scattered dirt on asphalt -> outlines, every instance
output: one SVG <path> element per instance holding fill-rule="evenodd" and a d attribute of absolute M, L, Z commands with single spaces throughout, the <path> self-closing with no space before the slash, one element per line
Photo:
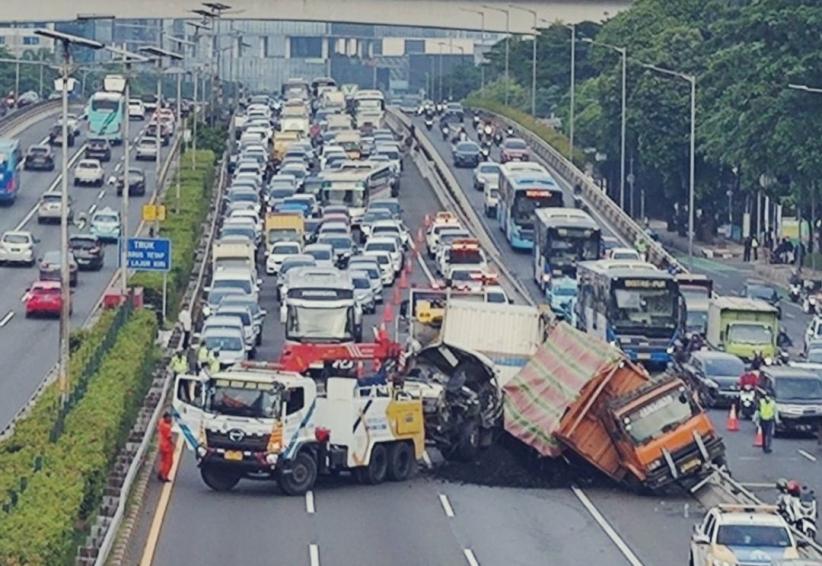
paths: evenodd
<path fill-rule="evenodd" d="M 471 462 L 447 461 L 428 472 L 431 476 L 447 481 L 465 484 L 472 484 L 497 487 L 536 488 L 548 489 L 557 488 L 568 488 L 572 483 L 580 486 L 601 485 L 612 485 L 609 480 L 583 463 L 575 464 L 561 458 L 555 459 L 538 457 L 534 451 L 507 435 L 501 435 L 493 445 L 481 451 L 477 459 Z"/>

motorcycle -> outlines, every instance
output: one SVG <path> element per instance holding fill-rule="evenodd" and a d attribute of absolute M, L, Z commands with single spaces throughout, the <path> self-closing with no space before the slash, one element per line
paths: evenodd
<path fill-rule="evenodd" d="M 446 123 L 441 126 L 441 131 L 443 141 L 444 140 L 448 140 L 448 135 L 450 130 Z"/>
<path fill-rule="evenodd" d="M 506 131 L 506 136 L 509 137 L 514 137 L 515 133 L 513 127 L 509 126 Z"/>
<path fill-rule="evenodd" d="M 490 152 L 488 148 L 489 147 L 483 146 L 480 151 L 482 161 L 489 161 L 490 159 Z"/>
<path fill-rule="evenodd" d="M 433 120 L 430 118 L 426 118 L 425 121 L 425 125 L 426 129 L 430 131 L 432 129 L 433 125 Z"/>
<path fill-rule="evenodd" d="M 798 303 L 800 299 L 801 291 L 801 284 L 797 283 L 792 283 L 789 288 L 788 296 L 790 301 L 794 303 Z"/>
<path fill-rule="evenodd" d="M 479 116 L 475 115 L 473 117 L 473 125 L 475 129 L 479 130 L 480 119 Z"/>
<path fill-rule="evenodd" d="M 739 395 L 739 406 L 740 418 L 747 420 L 751 420 L 756 412 L 756 392 L 754 386 L 747 385 L 740 390 Z"/>
<path fill-rule="evenodd" d="M 499 146 L 501 145 L 503 141 L 503 137 L 502 133 L 498 132 L 494 135 L 494 141 L 495 145 Z"/>
<path fill-rule="evenodd" d="M 776 505 L 778 511 L 788 524 L 813 541 L 816 537 L 817 504 L 814 491 L 805 486 L 800 487 L 798 482 L 779 479 L 776 485 L 779 492 Z"/>

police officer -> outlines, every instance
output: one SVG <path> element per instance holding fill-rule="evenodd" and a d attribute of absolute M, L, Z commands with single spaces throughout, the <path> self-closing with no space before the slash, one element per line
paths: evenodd
<path fill-rule="evenodd" d="M 635 248 L 642 258 L 644 260 L 646 260 L 646 255 L 648 247 L 647 243 L 645 238 L 640 235 L 638 235 L 634 244 Z"/>
<path fill-rule="evenodd" d="M 209 359 L 209 351 L 205 343 L 201 343 L 197 351 L 197 359 L 198 369 L 201 370 L 207 367 Z"/>
<path fill-rule="evenodd" d="M 170 368 L 174 376 L 176 376 L 187 373 L 188 368 L 188 364 L 186 359 L 182 351 L 178 349 L 172 357 L 170 364 Z"/>
<path fill-rule="evenodd" d="M 219 353 L 219 349 L 216 348 L 210 352 L 208 358 L 208 370 L 212 375 L 220 371 Z"/>
<path fill-rule="evenodd" d="M 772 453 L 771 446 L 777 414 L 776 403 L 773 399 L 769 391 L 764 390 L 760 399 L 757 413 L 758 423 L 761 428 L 763 439 L 762 448 L 765 453 Z"/>

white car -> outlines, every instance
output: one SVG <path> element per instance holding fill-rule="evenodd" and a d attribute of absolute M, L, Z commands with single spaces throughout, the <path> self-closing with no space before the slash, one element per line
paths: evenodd
<path fill-rule="evenodd" d="M 279 271 L 282 264 L 286 257 L 301 254 L 301 247 L 298 242 L 288 241 L 274 242 L 266 261 L 266 273 L 269 275 L 276 275 Z"/>
<path fill-rule="evenodd" d="M 492 274 L 475 266 L 453 266 L 450 270 L 447 285 L 454 289 L 470 291 L 479 291 L 489 284 L 495 284 L 496 277 Z"/>
<path fill-rule="evenodd" d="M 96 211 L 92 216 L 90 222 L 90 233 L 96 236 L 105 242 L 114 242 L 118 240 L 120 236 L 121 226 L 119 212 L 109 207 Z"/>
<path fill-rule="evenodd" d="M 35 262 L 35 252 L 34 245 L 37 241 L 30 232 L 24 231 L 6 231 L 0 239 L 0 264 L 15 263 L 20 263 L 32 266 Z"/>
<path fill-rule="evenodd" d="M 156 161 L 158 158 L 159 149 L 155 138 L 153 137 L 144 136 L 137 142 L 136 152 L 135 156 L 136 160 L 147 160 Z"/>
<path fill-rule="evenodd" d="M 426 245 L 428 254 L 430 258 L 435 258 L 439 247 L 439 235 L 445 230 L 447 230 L 461 227 L 460 223 L 455 218 L 446 222 L 436 222 L 430 227 L 426 233 Z"/>
<path fill-rule="evenodd" d="M 633 248 L 623 247 L 609 249 L 606 255 L 606 258 L 612 260 L 629 260 L 642 261 L 640 254 Z"/>
<path fill-rule="evenodd" d="M 404 262 L 402 246 L 399 239 L 392 236 L 386 236 L 378 237 L 372 235 L 366 243 L 363 249 L 365 254 L 375 251 L 380 251 L 389 253 L 393 264 L 394 273 L 399 273 L 403 267 Z"/>
<path fill-rule="evenodd" d="M 79 137 L 81 135 L 80 122 L 79 118 L 73 114 L 67 114 L 67 128 L 75 137 Z M 62 126 L 62 118 L 59 118 L 57 122 L 57 126 Z"/>
<path fill-rule="evenodd" d="M 498 182 L 500 170 L 500 165 L 493 162 L 482 162 L 474 169 L 473 176 L 473 185 L 476 190 L 483 190 L 489 181 L 494 181 L 498 186 Z"/>
<path fill-rule="evenodd" d="M 81 159 L 75 167 L 74 172 L 74 186 L 81 185 L 103 186 L 105 179 L 105 170 L 98 159 Z"/>
<path fill-rule="evenodd" d="M 128 115 L 130 120 L 145 120 L 146 116 L 146 109 L 145 105 L 142 100 L 136 99 L 130 99 L 128 105 Z"/>
<path fill-rule="evenodd" d="M 487 179 L 484 184 L 483 195 L 483 205 L 485 216 L 488 218 L 495 218 L 497 214 L 497 209 L 500 198 L 498 177 L 494 179 Z"/>
<path fill-rule="evenodd" d="M 817 316 L 812 319 L 809 324 L 804 336 L 804 352 L 808 352 L 812 349 L 812 345 L 822 346 L 822 316 Z"/>
<path fill-rule="evenodd" d="M 440 252 L 439 259 L 438 269 L 448 283 L 451 278 L 452 271 L 456 268 L 475 268 L 485 272 L 489 266 L 485 255 L 478 242 L 472 239 L 458 239 L 451 242 L 450 246 Z"/>
<path fill-rule="evenodd" d="M 370 228 L 369 237 L 377 237 L 390 236 L 398 238 L 401 240 L 403 247 L 407 247 L 410 239 L 408 231 L 401 223 L 400 221 L 394 220 L 380 220 L 373 223 Z"/>
<path fill-rule="evenodd" d="M 335 258 L 335 254 L 332 246 L 328 244 L 315 243 L 309 245 L 304 248 L 303 253 L 311 256 L 315 259 L 317 267 L 334 267 Z"/>
<path fill-rule="evenodd" d="M 380 269 L 382 277 L 382 282 L 384 286 L 390 286 L 394 283 L 396 276 L 393 259 L 390 252 L 373 250 L 369 252 L 364 252 L 364 257 L 371 257 L 375 258 Z"/>

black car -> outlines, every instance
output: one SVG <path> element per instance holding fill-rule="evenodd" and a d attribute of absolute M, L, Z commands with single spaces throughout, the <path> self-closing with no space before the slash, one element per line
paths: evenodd
<path fill-rule="evenodd" d="M 777 309 L 778 316 L 781 318 L 782 311 L 780 302 L 781 300 L 777 289 L 774 285 L 758 280 L 748 280 L 745 284 L 741 296 L 766 302 Z"/>
<path fill-rule="evenodd" d="M 63 126 L 60 124 L 55 124 L 51 129 L 49 133 L 48 140 L 49 145 L 57 145 L 62 143 Z M 75 143 L 75 137 L 74 133 L 71 128 L 68 128 L 68 135 L 67 144 L 69 147 L 73 147 Z"/>
<path fill-rule="evenodd" d="M 770 366 L 763 369 L 760 378 L 763 386 L 771 392 L 776 403 L 778 418 L 776 425 L 776 432 L 813 432 L 822 416 L 822 378 L 814 372 L 803 368 L 780 366 Z"/>
<path fill-rule="evenodd" d="M 146 194 L 146 180 L 145 175 L 141 169 L 135 168 L 129 168 L 128 176 L 129 188 L 129 196 L 142 196 Z M 120 174 L 117 179 L 117 194 L 118 196 L 122 195 L 125 181 L 124 180 L 125 174 Z"/>
<path fill-rule="evenodd" d="M 474 142 L 468 141 L 463 141 L 458 143 L 454 146 L 453 153 L 453 162 L 455 167 L 468 167 L 473 168 L 479 165 L 481 159 L 480 146 Z"/>
<path fill-rule="evenodd" d="M 702 404 L 707 407 L 728 407 L 739 397 L 739 378 L 745 371 L 745 365 L 738 357 L 724 352 L 701 350 L 692 353 L 689 359 L 682 367 L 686 377 L 698 393 Z"/>
<path fill-rule="evenodd" d="M 103 268 L 104 262 L 104 250 L 102 242 L 97 236 L 90 234 L 78 234 L 69 236 L 69 248 L 72 252 L 78 267 L 81 270 L 99 270 Z"/>
<path fill-rule="evenodd" d="M 111 148 L 109 142 L 104 139 L 92 138 L 87 141 L 85 152 L 85 158 L 94 158 L 99 160 L 102 162 L 107 162 L 111 160 Z"/>
<path fill-rule="evenodd" d="M 46 145 L 32 145 L 27 150 L 24 163 L 24 170 L 42 170 L 53 171 L 55 167 L 54 155 L 52 149 Z"/>

